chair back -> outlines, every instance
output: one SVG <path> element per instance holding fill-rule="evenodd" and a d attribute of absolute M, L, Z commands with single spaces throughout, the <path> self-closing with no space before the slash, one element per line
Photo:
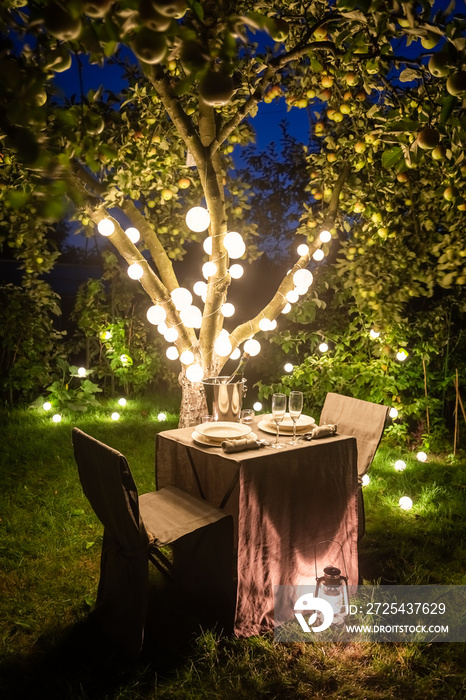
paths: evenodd
<path fill-rule="evenodd" d="M 326 397 L 320 419 L 320 425 L 329 424 L 336 424 L 338 433 L 356 437 L 358 453 L 358 475 L 360 481 L 369 469 L 381 440 L 388 415 L 389 407 L 330 392 Z"/>

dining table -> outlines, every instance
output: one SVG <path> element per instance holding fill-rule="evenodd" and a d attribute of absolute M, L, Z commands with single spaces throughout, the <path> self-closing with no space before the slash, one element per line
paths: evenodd
<path fill-rule="evenodd" d="M 274 586 L 298 586 L 316 584 L 316 570 L 334 562 L 329 560 L 335 551 L 335 542 L 343 560 L 342 573 L 347 574 L 348 585 L 358 585 L 358 497 L 357 448 L 356 438 L 339 434 L 309 441 L 301 439 L 295 444 L 290 444 L 290 435 L 280 436 L 280 442 L 286 445 L 281 449 L 275 449 L 269 445 L 246 451 L 226 453 L 220 445 L 201 445 L 193 439 L 194 427 L 161 431 L 156 437 L 156 488 L 173 485 L 206 500 L 233 516 L 235 533 L 235 560 L 232 567 L 236 592 L 233 627 L 236 637 L 248 637 L 274 630 Z M 275 437 L 259 428 L 264 424 L 260 415 L 254 418 L 251 427 L 257 438 L 273 442 Z"/>

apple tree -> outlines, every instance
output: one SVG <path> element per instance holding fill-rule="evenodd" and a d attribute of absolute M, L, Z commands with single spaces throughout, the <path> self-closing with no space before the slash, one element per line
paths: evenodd
<path fill-rule="evenodd" d="M 432 2 L 386 3 L 374 0 L 236 2 L 203 0 L 50 0 L 7 0 L 0 11 L 2 34 L 0 112 L 2 146 L 9 161 L 1 194 L 13 215 L 51 219 L 72 214 L 107 235 L 153 303 L 148 315 L 173 343 L 170 354 L 181 359 L 182 403 L 180 425 L 193 424 L 203 410 L 202 376 L 218 376 L 229 356 L 243 344 L 255 353 L 259 345 L 250 342 L 257 333 L 273 329 L 278 316 L 307 292 L 318 264 L 339 245 L 344 247 L 353 229 L 362 243 L 354 252 L 347 283 L 364 289 L 366 270 L 375 275 L 371 255 L 383 242 L 385 259 L 402 256 L 409 234 L 422 245 L 426 230 L 445 235 L 439 223 L 448 228 L 447 246 L 461 246 L 457 211 L 462 211 L 466 179 L 462 172 L 464 132 L 463 99 L 466 89 L 464 20 L 450 8 L 434 16 Z M 237 233 L 247 201 L 244 187 L 229 182 L 228 160 L 235 145 L 250 141 L 250 121 L 261 104 L 285 98 L 290 108 L 309 108 L 319 153 L 309 152 L 310 178 L 307 221 L 298 231 L 303 244 L 290 261 L 290 269 L 262 310 L 237 326 L 228 319 L 227 292 L 238 270 L 236 257 L 257 257 L 252 227 Z M 116 93 L 104 83 L 101 89 L 65 98 L 58 87 L 75 66 L 81 78 L 87 64 L 118 68 L 129 87 Z M 201 310 L 178 279 L 172 262 L 200 235 L 207 238 Z M 431 288 L 415 249 L 406 268 L 415 272 L 414 294 Z M 427 192 L 415 172 L 425 173 L 426 163 L 437 169 L 442 194 Z M 178 223 L 196 197 L 203 202 L 204 223 Z M 445 286 L 462 279 L 453 252 L 453 269 L 437 267 Z M 435 217 L 424 205 L 434 194 L 440 204 Z M 128 225 L 139 232 L 139 240 L 124 231 Z M 401 185 L 411 189 L 398 203 Z M 196 167 L 187 171 L 186 161 Z"/>

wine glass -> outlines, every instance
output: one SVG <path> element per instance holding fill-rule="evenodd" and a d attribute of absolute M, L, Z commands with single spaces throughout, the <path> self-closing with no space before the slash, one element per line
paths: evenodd
<path fill-rule="evenodd" d="M 303 392 L 299 391 L 291 391 L 289 397 L 289 414 L 291 419 L 293 423 L 293 437 L 289 444 L 297 444 L 298 441 L 296 437 L 296 422 L 299 418 L 302 412 L 303 406 Z"/>
<path fill-rule="evenodd" d="M 273 419 L 276 424 L 276 442 L 270 446 L 277 449 L 285 447 L 284 444 L 279 443 L 279 425 L 283 420 L 285 415 L 286 409 L 286 395 L 282 393 L 274 393 L 272 396 L 272 413 Z"/>

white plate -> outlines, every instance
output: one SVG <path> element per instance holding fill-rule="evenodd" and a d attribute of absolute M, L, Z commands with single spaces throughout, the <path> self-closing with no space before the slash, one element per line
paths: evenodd
<path fill-rule="evenodd" d="M 260 421 L 258 424 L 258 428 L 264 432 L 271 434 L 276 435 L 276 425 L 274 424 L 272 425 L 264 421 Z M 318 427 L 313 423 L 304 426 L 297 430 L 297 435 L 302 434 L 313 429 L 313 428 Z M 279 430 L 279 435 L 292 436 L 293 432 L 292 429 L 286 428 L 283 431 L 281 424 Z"/>
<path fill-rule="evenodd" d="M 191 436 L 194 442 L 203 446 L 212 447 L 217 447 L 217 448 L 221 446 L 221 442 L 213 442 L 200 433 L 195 430 Z M 257 435 L 252 432 L 247 436 L 253 439 L 257 439 Z"/>
<path fill-rule="evenodd" d="M 313 417 L 302 414 L 296 422 L 296 427 L 297 431 L 310 430 L 317 426 Z M 293 432 L 293 423 L 288 413 L 286 413 L 284 419 L 280 424 L 280 430 L 284 432 Z M 275 432 L 276 428 L 276 424 L 273 420 L 272 414 L 265 414 L 262 418 L 261 422 L 265 424 Z"/>
<path fill-rule="evenodd" d="M 236 439 L 245 437 L 252 431 L 251 427 L 240 423 L 219 421 L 210 422 L 204 423 L 195 427 L 195 431 L 211 441 L 219 443 L 224 440 L 229 439 Z"/>

